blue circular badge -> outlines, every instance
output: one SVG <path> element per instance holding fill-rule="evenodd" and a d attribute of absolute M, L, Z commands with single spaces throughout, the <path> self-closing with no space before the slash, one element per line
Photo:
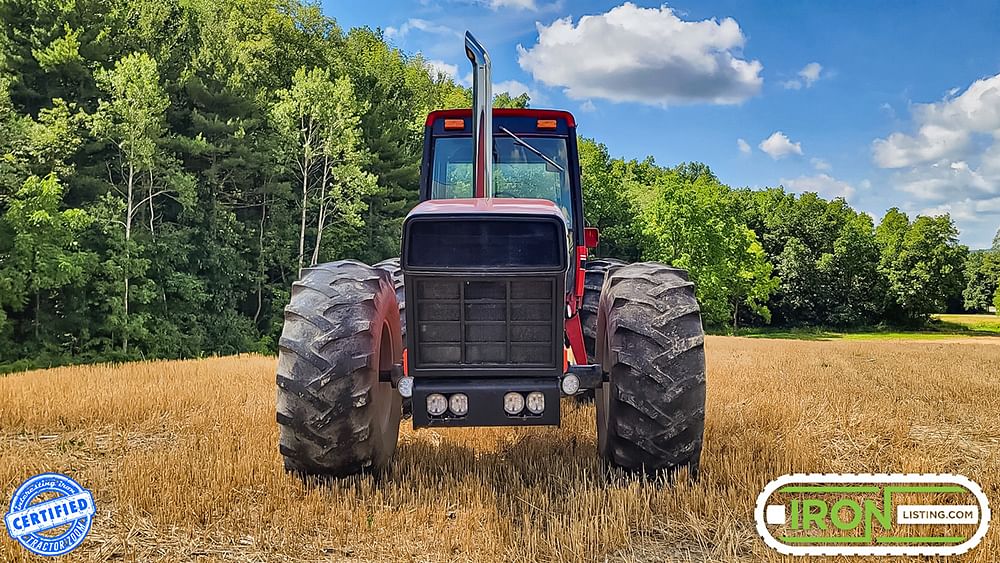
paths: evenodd
<path fill-rule="evenodd" d="M 95 510 L 92 494 L 66 475 L 54 473 L 44 473 L 28 479 L 15 492 L 8 511 L 3 520 L 10 536 L 31 552 L 43 556 L 55 556 L 65 554 L 79 546 L 90 530 Z"/>

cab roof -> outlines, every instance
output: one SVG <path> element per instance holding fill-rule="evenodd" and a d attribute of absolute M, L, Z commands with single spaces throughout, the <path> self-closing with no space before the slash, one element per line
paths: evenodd
<path fill-rule="evenodd" d="M 526 117 L 538 119 L 561 119 L 566 121 L 567 126 L 572 127 L 576 126 L 575 119 L 572 114 L 567 111 L 561 110 L 522 108 L 493 108 L 493 117 Z M 439 110 L 429 113 L 425 125 L 432 126 L 438 119 L 455 118 L 472 118 L 472 108 L 462 108 L 460 109 Z"/>

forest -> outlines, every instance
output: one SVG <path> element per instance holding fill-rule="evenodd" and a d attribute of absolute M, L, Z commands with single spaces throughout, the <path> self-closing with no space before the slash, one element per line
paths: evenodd
<path fill-rule="evenodd" d="M 291 284 L 303 266 L 347 257 L 372 263 L 398 254 L 401 220 L 416 201 L 424 118 L 433 109 L 469 106 L 472 93 L 448 76 L 434 71 L 420 55 L 399 51 L 376 28 L 343 29 L 317 5 L 291 0 L 0 0 L 0 275 L 0 371 L 82 362 L 191 357 L 252 351 L 273 354 Z M 878 219 L 853 209 L 842 199 L 827 201 L 813 193 L 793 194 L 779 187 L 757 190 L 725 186 L 704 163 L 661 166 L 650 157 L 640 161 L 617 158 L 597 140 L 580 139 L 587 222 L 602 231 L 597 255 L 666 262 L 691 270 L 707 324 L 718 328 L 761 325 L 837 327 L 919 325 L 938 311 L 986 311 L 1000 304 L 1000 231 L 992 248 L 972 251 L 959 243 L 957 229 L 949 216 L 909 216 L 893 208 Z M 499 93 L 496 106 L 527 107 L 530 98 Z"/>

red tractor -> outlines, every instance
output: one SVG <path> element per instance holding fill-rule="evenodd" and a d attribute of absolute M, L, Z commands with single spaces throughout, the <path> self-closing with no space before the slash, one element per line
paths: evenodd
<path fill-rule="evenodd" d="M 400 258 L 369 266 L 349 259 L 305 269 L 293 288 L 281 338 L 277 378 L 277 419 L 286 469 L 303 474 L 344 475 L 387 468 L 395 452 L 404 401 L 409 402 L 414 428 L 441 427 L 559 425 L 562 397 L 594 392 L 599 453 L 614 466 L 650 474 L 688 467 L 691 476 L 697 473 L 704 427 L 705 367 L 703 328 L 692 282 L 683 270 L 655 263 L 630 263 L 588 258 L 588 250 L 597 246 L 597 230 L 585 227 L 575 119 L 568 111 L 491 108 L 490 57 L 471 34 L 466 34 L 466 52 L 474 67 L 473 108 L 432 112 L 426 119 L 419 203 L 405 218 Z"/>

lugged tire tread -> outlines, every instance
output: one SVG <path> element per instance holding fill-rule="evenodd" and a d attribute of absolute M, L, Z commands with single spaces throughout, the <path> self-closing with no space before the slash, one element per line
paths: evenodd
<path fill-rule="evenodd" d="M 692 476 L 697 472 L 704 429 L 705 399 L 705 372 L 704 335 L 693 284 L 682 270 L 654 263 L 638 263 L 620 267 L 609 274 L 603 288 L 602 305 L 606 309 L 612 359 L 605 456 L 613 465 L 650 474 L 688 467 Z"/>
<path fill-rule="evenodd" d="M 389 279 L 378 271 L 359 262 L 344 260 L 304 269 L 300 280 L 293 284 L 291 301 L 285 312 L 285 325 L 279 343 L 276 420 L 279 426 L 279 450 L 284 457 L 286 469 L 306 474 L 348 475 L 372 466 L 378 447 L 373 441 L 370 426 L 375 415 L 371 395 L 371 364 L 374 346 L 371 321 L 376 312 L 375 299 Z"/>

